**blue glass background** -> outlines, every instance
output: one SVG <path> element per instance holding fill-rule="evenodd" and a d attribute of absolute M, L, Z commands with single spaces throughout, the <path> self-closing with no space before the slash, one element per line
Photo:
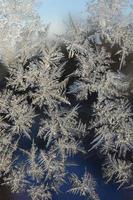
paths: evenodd
<path fill-rule="evenodd" d="M 79 177 L 83 175 L 85 168 L 92 174 L 95 179 L 97 183 L 97 190 L 100 197 L 100 200 L 133 200 L 133 189 L 123 189 L 117 190 L 117 185 L 110 183 L 106 184 L 102 177 L 102 173 L 99 164 L 99 160 L 98 160 L 94 158 L 84 157 L 80 154 L 76 156 L 70 161 L 74 162 L 73 161 L 77 163 L 78 165 L 79 166 L 69 167 L 68 169 L 69 173 L 71 173 L 73 172 L 79 175 Z M 68 186 L 67 184 L 62 187 L 62 193 L 57 196 L 58 195 L 53 196 L 53 200 L 86 200 L 86 198 L 72 195 L 73 194 L 67 193 L 66 194 L 66 190 L 69 189 L 69 184 Z M 25 194 L 18 195 L 13 195 L 13 199 L 11 200 L 29 200 Z M 7 200 L 3 198 L 3 199 L 0 198 L 0 200 L 5 200 Z"/>

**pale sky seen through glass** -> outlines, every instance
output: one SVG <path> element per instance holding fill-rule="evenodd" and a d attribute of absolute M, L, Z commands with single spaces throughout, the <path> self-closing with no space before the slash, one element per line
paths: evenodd
<path fill-rule="evenodd" d="M 39 12 L 42 18 L 45 23 L 49 23 L 51 24 L 50 28 L 50 32 L 53 34 L 54 33 L 62 33 L 64 30 L 64 22 L 67 18 L 69 14 L 69 12 L 72 16 L 76 16 L 80 18 L 86 16 L 86 4 L 90 2 L 92 0 L 41 0 L 42 2 L 41 6 L 39 8 Z M 133 0 L 127 0 L 130 2 L 128 3 L 133 3 Z M 126 10 L 125 13 L 129 11 L 127 10 Z"/>
<path fill-rule="evenodd" d="M 63 31 L 64 22 L 66 18 L 67 18 L 69 13 L 76 16 L 81 16 L 81 18 L 84 14 L 86 9 L 86 5 L 88 1 L 89 0 L 43 0 L 41 5 L 39 8 L 39 12 L 45 23 L 51 23 L 51 29 L 50 27 L 51 32 L 55 33 L 59 33 Z"/>

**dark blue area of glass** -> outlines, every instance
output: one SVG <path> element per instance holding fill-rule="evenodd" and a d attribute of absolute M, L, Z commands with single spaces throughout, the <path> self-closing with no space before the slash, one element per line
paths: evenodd
<path fill-rule="evenodd" d="M 76 155 L 78 156 L 73 157 L 70 161 L 78 164 L 76 165 L 78 166 L 69 166 L 67 169 L 70 174 L 72 173 L 76 173 L 80 178 L 82 176 L 85 170 L 85 169 L 92 174 L 95 179 L 97 183 L 97 189 L 100 199 L 101 200 L 133 200 L 133 189 L 122 189 L 118 190 L 116 184 L 110 183 L 106 184 L 102 177 L 102 174 L 100 165 L 99 161 L 100 162 L 97 158 L 98 157 L 87 157 L 80 154 Z M 57 195 L 55 194 L 53 194 L 53 200 L 86 200 L 86 198 L 77 196 L 75 196 L 66 191 L 71 188 L 69 184 L 64 184 L 61 189 L 61 193 Z M 27 194 L 21 194 L 17 195 L 13 195 L 13 200 L 31 200 L 25 195 Z"/>
<path fill-rule="evenodd" d="M 104 178 L 103 180 L 102 175 L 101 166 L 102 162 L 97 155 L 93 152 L 86 155 L 80 154 L 80 153 L 68 160 L 68 162 L 77 164 L 77 166 L 71 166 L 67 167 L 67 172 L 69 172 L 69 174 L 75 173 L 80 177 L 84 174 L 85 170 L 85 169 L 95 178 L 97 185 L 97 191 L 100 198 L 100 200 L 133 200 L 133 188 L 129 189 L 122 189 L 118 190 L 118 185 L 114 184 L 113 181 L 107 184 L 106 184 Z M 51 200 L 89 200 L 84 197 L 76 196 L 67 192 L 71 187 L 67 180 L 66 179 L 66 184 L 65 184 L 61 187 L 61 191 L 58 195 L 54 193 L 53 195 L 53 199 Z M 23 193 L 21 194 L 13 195 L 11 200 L 30 200 L 27 196 L 27 195 Z M 40 117 L 38 116 L 35 121 L 32 128 L 33 137 L 35 136 L 38 131 L 39 121 L 40 121 Z M 21 148 L 28 149 L 32 146 L 30 141 L 23 140 L 23 142 L 19 144 Z M 41 150 L 45 146 L 44 142 L 34 139 L 35 143 Z M 81 111 L 82 119 L 84 115 L 86 119 L 86 116 L 85 114 L 87 109 L 85 109 L 87 105 L 85 102 L 84 109 L 82 106 L 80 111 Z M 88 145 L 88 140 L 84 141 L 84 146 Z M 22 156 L 20 159 L 24 160 L 26 159 Z M 5 199 L 0 199 L 0 200 L 4 200 Z"/>

